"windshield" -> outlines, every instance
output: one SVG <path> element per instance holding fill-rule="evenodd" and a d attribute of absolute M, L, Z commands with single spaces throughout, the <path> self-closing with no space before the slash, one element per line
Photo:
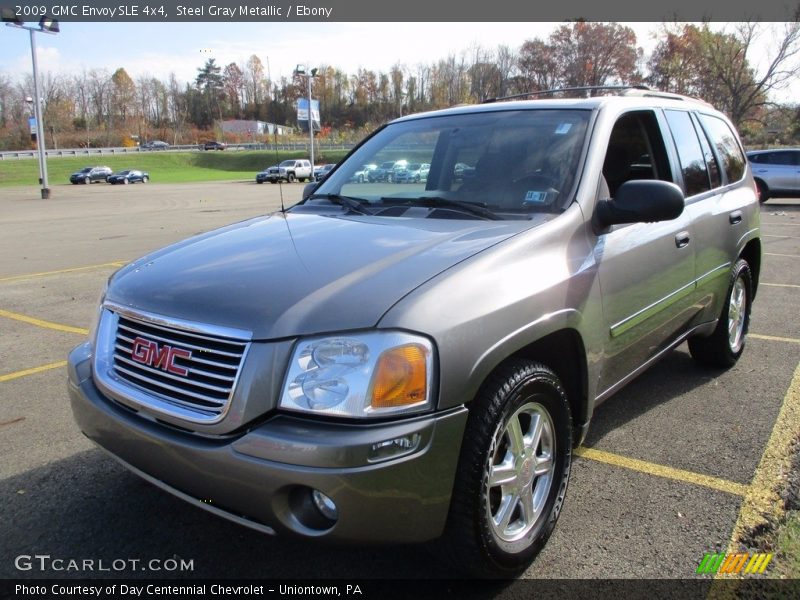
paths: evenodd
<path fill-rule="evenodd" d="M 470 210 L 474 206 L 489 211 L 498 218 L 530 218 L 531 213 L 560 212 L 571 199 L 591 113 L 587 110 L 534 109 L 485 112 L 424 118 L 391 124 L 371 138 L 316 189 L 311 200 L 345 196 L 360 203 L 371 214 L 402 216 L 401 206 L 423 206 L 449 210 L 439 211 L 441 218 L 479 218 L 480 212 Z M 443 214 L 455 210 L 462 208 L 460 217 Z M 365 172 L 365 165 L 381 165 L 377 168 Z"/>
<path fill-rule="evenodd" d="M 294 167 L 295 165 L 295 161 L 293 160 L 287 160 L 280 163 L 279 167 Z"/>

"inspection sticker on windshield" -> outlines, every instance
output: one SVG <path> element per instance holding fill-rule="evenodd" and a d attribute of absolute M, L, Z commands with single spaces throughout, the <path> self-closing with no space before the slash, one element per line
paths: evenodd
<path fill-rule="evenodd" d="M 570 123 L 562 123 L 556 128 L 555 133 L 556 134 L 563 135 L 568 133 L 568 132 L 571 128 L 572 124 Z"/>
<path fill-rule="evenodd" d="M 538 204 L 542 204 L 546 203 L 548 193 L 543 191 L 527 191 L 524 201 L 525 203 Z"/>

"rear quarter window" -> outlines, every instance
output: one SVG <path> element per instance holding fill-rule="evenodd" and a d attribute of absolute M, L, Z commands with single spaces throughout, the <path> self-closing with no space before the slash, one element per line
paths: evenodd
<path fill-rule="evenodd" d="M 712 145 L 716 150 L 721 162 L 723 170 L 727 176 L 727 183 L 732 183 L 740 180 L 744 175 L 746 160 L 743 151 L 730 127 L 724 120 L 711 115 L 699 114 L 699 119 Z"/>

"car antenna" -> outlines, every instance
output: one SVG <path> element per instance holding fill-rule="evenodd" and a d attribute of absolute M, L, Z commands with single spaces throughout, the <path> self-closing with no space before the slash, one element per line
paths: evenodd
<path fill-rule="evenodd" d="M 275 152 L 275 157 L 276 165 L 280 164 L 277 145 L 277 126 L 273 125 L 273 140 Z M 282 190 L 282 180 L 279 172 L 278 176 L 279 192 L 281 208 L 281 212 L 284 213 L 286 212 Z"/>

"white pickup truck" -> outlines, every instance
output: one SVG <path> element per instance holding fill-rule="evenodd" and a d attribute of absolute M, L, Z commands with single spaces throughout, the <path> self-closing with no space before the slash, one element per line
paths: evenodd
<path fill-rule="evenodd" d="M 281 180 L 291 183 L 297 180 L 302 182 L 307 180 L 311 182 L 312 176 L 312 167 L 309 160 L 299 159 L 291 159 L 282 161 L 279 165 L 270 167 L 258 174 L 257 179 L 258 184 L 267 181 L 273 184 Z"/>

